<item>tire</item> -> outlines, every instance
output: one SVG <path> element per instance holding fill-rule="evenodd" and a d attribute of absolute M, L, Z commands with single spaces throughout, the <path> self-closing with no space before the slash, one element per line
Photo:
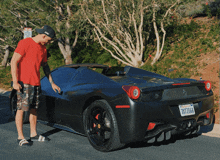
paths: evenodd
<path fill-rule="evenodd" d="M 13 118 L 14 117 L 15 118 L 17 110 L 17 94 L 15 94 L 17 93 L 13 94 L 10 100 L 10 106 Z M 25 111 L 23 114 L 23 123 L 28 123 L 29 122 L 29 118 L 30 112 L 29 111 Z"/>
<path fill-rule="evenodd" d="M 111 108 L 107 101 L 103 100 L 98 100 L 94 102 L 87 108 L 85 110 L 83 113 L 83 119 L 84 129 L 87 137 L 90 143 L 96 150 L 104 152 L 107 152 L 118 149 L 124 146 L 125 145 L 120 143 L 118 128 L 116 119 L 112 109 Z"/>

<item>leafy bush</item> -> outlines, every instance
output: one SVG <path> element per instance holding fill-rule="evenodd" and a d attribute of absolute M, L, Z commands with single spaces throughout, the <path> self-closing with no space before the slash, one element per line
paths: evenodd
<path fill-rule="evenodd" d="M 10 86 L 11 84 L 12 76 L 11 78 L 11 74 L 10 70 L 11 72 L 11 68 L 12 67 L 8 66 L 5 68 L 0 69 L 0 82 L 4 84 L 5 85 Z"/>
<path fill-rule="evenodd" d="M 103 64 L 108 62 L 111 61 L 116 64 L 117 60 L 113 59 L 111 55 L 106 51 L 103 49 L 102 48 L 98 42 L 90 41 L 90 42 L 86 44 L 86 43 L 81 41 L 76 47 L 77 48 L 74 48 L 72 56 L 73 60 L 73 63 L 96 63 Z"/>
<path fill-rule="evenodd" d="M 220 0 L 214 0 L 216 1 L 212 2 L 205 6 L 203 4 L 204 8 L 204 12 L 209 16 L 214 16 L 218 15 L 219 17 L 220 13 Z"/>
<path fill-rule="evenodd" d="M 201 0 L 187 0 L 189 1 L 184 1 L 178 8 L 177 10 L 179 14 L 183 17 L 193 17 L 201 15 L 206 15 L 210 14 L 214 15 L 214 13 L 217 13 L 218 9 L 219 11 L 220 5 L 219 0 L 205 0 L 207 1 Z"/>

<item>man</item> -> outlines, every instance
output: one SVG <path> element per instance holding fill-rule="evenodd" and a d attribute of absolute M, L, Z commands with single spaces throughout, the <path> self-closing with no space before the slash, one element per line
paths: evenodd
<path fill-rule="evenodd" d="M 55 36 L 55 32 L 50 26 L 46 25 L 41 29 L 36 29 L 37 35 L 32 38 L 28 38 L 21 40 L 18 44 L 11 61 L 11 71 L 13 83 L 13 87 L 17 92 L 17 111 L 15 119 L 17 129 L 18 133 L 18 138 L 17 140 L 20 146 L 29 146 L 32 144 L 24 138 L 23 131 L 23 111 L 30 111 L 30 115 L 29 119 L 30 123 L 30 137 L 31 141 L 43 141 L 47 140 L 47 138 L 37 134 L 36 128 L 37 120 L 37 109 L 39 104 L 40 84 L 40 71 L 39 73 L 40 66 L 43 66 L 44 73 L 48 78 L 54 91 L 59 91 L 60 93 L 60 88 L 54 83 L 50 73 L 50 69 L 47 63 L 47 51 L 45 45 L 49 43 Z"/>

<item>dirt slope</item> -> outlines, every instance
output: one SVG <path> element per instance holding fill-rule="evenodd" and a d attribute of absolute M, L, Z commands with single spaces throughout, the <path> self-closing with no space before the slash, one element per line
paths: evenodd
<path fill-rule="evenodd" d="M 210 80 L 212 84 L 212 89 L 214 93 L 215 99 L 215 105 L 218 105 L 219 107 L 219 87 L 220 83 L 219 76 L 219 53 L 215 52 L 211 52 L 204 55 L 203 55 L 197 59 L 198 65 L 198 72 L 202 75 L 198 76 L 191 76 L 191 78 L 199 80 L 201 76 L 203 80 Z M 216 123 L 219 123 L 219 111 L 215 113 L 216 117 Z M 205 66 L 203 65 L 206 64 Z"/>

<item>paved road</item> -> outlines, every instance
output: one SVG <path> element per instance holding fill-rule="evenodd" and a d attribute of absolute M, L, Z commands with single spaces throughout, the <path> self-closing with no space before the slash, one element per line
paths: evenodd
<path fill-rule="evenodd" d="M 220 138 L 211 137 L 200 135 L 193 136 L 184 138 L 182 137 L 174 137 L 170 140 L 165 142 L 152 144 L 142 143 L 137 143 L 128 145 L 124 148 L 120 150 L 112 152 L 104 153 L 94 150 L 88 141 L 86 137 L 75 134 L 46 126 L 42 124 L 38 124 L 38 133 L 47 135 L 52 140 L 47 143 L 43 143 L 35 142 L 30 148 L 19 147 L 16 142 L 17 134 L 15 125 L 14 121 L 11 117 L 11 114 L 8 108 L 9 98 L 0 96 L 0 159 L 5 160 L 10 160 L 14 159 L 19 160 L 36 160 L 61 160 L 65 159 L 78 160 L 116 160 L 120 159 L 133 160 L 140 160 L 144 159 L 151 160 L 187 160 L 205 160 L 209 159 L 214 160 L 218 160 L 220 156 L 219 145 L 220 147 Z M 24 124 L 24 135 L 28 138 L 30 129 L 29 124 Z"/>

